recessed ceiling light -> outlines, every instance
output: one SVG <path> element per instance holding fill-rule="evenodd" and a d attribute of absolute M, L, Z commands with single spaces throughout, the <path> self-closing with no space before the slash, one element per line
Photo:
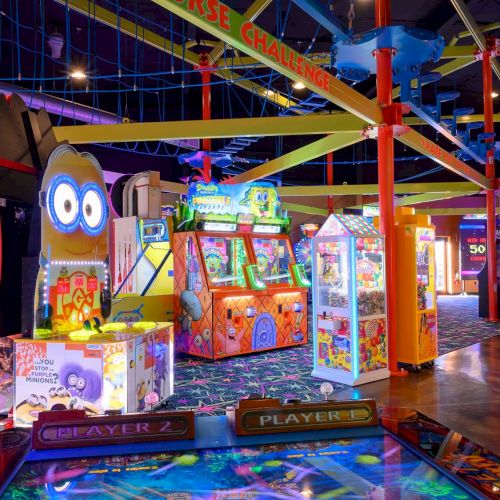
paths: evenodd
<path fill-rule="evenodd" d="M 494 91 L 491 93 L 491 97 L 493 98 L 497 98 L 499 96 L 498 92 Z"/>
<path fill-rule="evenodd" d="M 305 84 L 301 81 L 297 81 L 292 84 L 293 88 L 297 90 L 302 90 L 306 88 Z"/>
<path fill-rule="evenodd" d="M 87 77 L 86 73 L 81 70 L 75 69 L 70 73 L 70 77 L 73 79 L 79 80 L 86 79 Z"/>

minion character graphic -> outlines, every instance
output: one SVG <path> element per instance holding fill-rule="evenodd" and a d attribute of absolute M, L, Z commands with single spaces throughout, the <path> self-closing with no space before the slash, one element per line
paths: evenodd
<path fill-rule="evenodd" d="M 272 185 L 267 186 L 263 184 L 254 184 L 246 191 L 244 199 L 240 201 L 240 205 L 247 206 L 249 207 L 249 213 L 254 215 L 257 217 L 272 218 L 276 217 L 278 208 L 280 204 L 276 191 Z"/>
<path fill-rule="evenodd" d="M 95 157 L 87 153 L 79 153 L 70 145 L 60 145 L 51 154 L 43 177 L 40 195 L 41 219 L 41 244 L 40 263 L 35 298 L 35 314 L 34 337 L 38 337 L 37 332 L 50 331 L 54 333 L 65 332 L 81 328 L 84 323 L 90 321 L 99 324 L 111 314 L 111 303 L 109 265 L 108 222 L 109 213 L 106 188 L 101 168 Z"/>
<path fill-rule="evenodd" d="M 104 380 L 107 388 L 105 389 L 108 409 L 117 410 L 122 410 L 125 405 L 126 395 L 125 391 L 126 373 L 127 369 L 126 362 L 126 355 L 124 351 L 117 351 L 111 353 L 105 357 L 104 364 Z"/>

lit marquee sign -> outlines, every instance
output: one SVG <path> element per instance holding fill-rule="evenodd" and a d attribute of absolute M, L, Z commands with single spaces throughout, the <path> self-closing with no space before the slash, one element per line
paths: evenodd
<path fill-rule="evenodd" d="M 461 280 L 472 280 L 477 279 L 477 274 L 483 267 L 486 260 L 486 229 L 485 224 L 479 220 L 473 221 L 472 220 L 467 223 L 460 224 L 460 240 Z"/>

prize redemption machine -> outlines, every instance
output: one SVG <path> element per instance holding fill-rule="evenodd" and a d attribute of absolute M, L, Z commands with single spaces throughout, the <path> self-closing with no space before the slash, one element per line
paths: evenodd
<path fill-rule="evenodd" d="M 431 224 L 429 215 L 415 214 L 414 208 L 404 207 L 396 208 L 395 220 L 396 228 L 396 283 L 398 294 L 396 311 L 397 319 L 397 362 L 411 365 L 412 369 L 418 370 L 423 365 L 434 365 L 434 359 L 438 356 L 436 295 L 435 280 L 435 227 Z"/>
<path fill-rule="evenodd" d="M 350 385 L 357 385 L 389 377 L 387 353 L 387 334 L 385 306 L 384 259 L 384 240 L 372 225 L 361 216 L 331 214 L 313 240 L 313 307 L 314 363 L 313 376 Z"/>
<path fill-rule="evenodd" d="M 174 217 L 175 326 L 177 351 L 212 359 L 253 352 L 307 343 L 307 291 L 309 284 L 303 266 L 296 264 L 288 234 L 291 219 L 282 211 L 276 189 L 269 183 L 252 183 L 237 185 L 194 183 L 189 186 L 187 198 L 181 202 Z"/>
<path fill-rule="evenodd" d="M 125 184 L 122 193 L 117 193 L 116 198 L 121 194 L 121 207 L 112 207 L 124 217 L 113 219 L 113 246 L 114 250 L 113 269 L 113 302 L 111 321 L 117 322 L 148 321 L 173 321 L 173 258 L 170 246 L 170 220 L 162 216 L 160 178 L 158 172 L 144 172 L 131 177 Z M 120 189 L 120 178 L 117 182 L 116 189 Z"/>
<path fill-rule="evenodd" d="M 104 323 L 111 313 L 108 231 L 108 209 L 106 189 L 100 166 L 92 155 L 85 153 L 80 154 L 70 146 L 61 145 L 51 153 L 42 181 L 41 204 L 41 249 L 35 301 L 35 322 L 32 339 L 16 339 L 14 361 L 15 402 L 14 415 L 16 425 L 30 425 L 40 411 L 67 408 L 85 409 L 89 414 L 102 414 L 108 411 L 125 412 L 144 411 L 146 400 L 160 403 L 173 393 L 173 329 L 171 323 L 137 322 Z"/>

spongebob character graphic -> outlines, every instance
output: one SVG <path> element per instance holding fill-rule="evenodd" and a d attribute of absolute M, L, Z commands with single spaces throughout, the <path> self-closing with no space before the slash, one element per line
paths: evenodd
<path fill-rule="evenodd" d="M 202 306 L 196 294 L 190 290 L 184 290 L 180 296 L 180 303 L 183 314 L 178 320 L 180 325 L 180 334 L 176 336 L 176 340 L 177 348 L 183 352 L 188 352 L 192 341 L 192 322 L 201 320 L 202 314 Z"/>
<path fill-rule="evenodd" d="M 241 352 L 241 342 L 245 334 L 245 327 L 241 324 L 238 332 L 236 327 L 231 320 L 226 320 L 226 334 L 224 334 L 222 330 L 222 326 L 219 322 L 216 330 L 216 334 L 222 347 L 222 352 L 225 354 L 236 354 Z"/>
<path fill-rule="evenodd" d="M 249 213 L 257 217 L 268 218 L 275 218 L 280 204 L 276 190 L 273 186 L 252 185 L 246 192 L 244 198 L 240 203 L 241 205 L 249 207 Z"/>
<path fill-rule="evenodd" d="M 71 146 L 63 145 L 56 148 L 51 154 L 43 177 L 40 195 L 41 217 L 41 241 L 40 266 L 35 297 L 35 314 L 34 337 L 39 329 L 47 329 L 53 332 L 65 332 L 80 328 L 85 321 L 94 318 L 101 322 L 111 314 L 110 278 L 108 268 L 109 257 L 108 234 L 108 210 L 106 187 L 101 169 L 96 159 L 88 153 L 79 153 Z"/>

